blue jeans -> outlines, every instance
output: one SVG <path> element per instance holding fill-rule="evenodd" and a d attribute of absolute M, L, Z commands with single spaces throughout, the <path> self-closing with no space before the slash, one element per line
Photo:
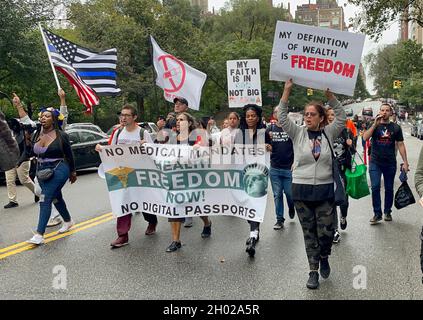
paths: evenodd
<path fill-rule="evenodd" d="M 284 222 L 284 213 L 283 194 L 284 192 L 287 200 L 288 207 L 292 210 L 294 209 L 294 204 L 292 198 L 292 174 L 291 170 L 281 169 L 270 167 L 270 175 L 273 193 L 274 193 L 274 198 L 276 214 L 277 221 L 281 221 Z"/>
<path fill-rule="evenodd" d="M 390 214 L 393 203 L 394 192 L 393 188 L 396 171 L 396 164 L 389 165 L 383 166 L 370 161 L 370 166 L 369 171 L 371 182 L 372 196 L 372 200 L 374 215 L 380 217 L 382 216 L 381 199 L 380 193 L 381 181 L 382 174 L 384 178 L 385 193 L 384 208 L 384 214 Z"/>
<path fill-rule="evenodd" d="M 42 192 L 40 198 L 40 212 L 37 232 L 42 235 L 44 234 L 49 219 L 50 219 L 52 207 L 52 202 L 57 210 L 63 218 L 65 222 L 71 221 L 71 218 L 63 198 L 61 190 L 69 178 L 70 174 L 69 166 L 62 161 L 55 170 L 53 177 L 46 181 L 39 181 Z M 52 164 L 50 163 L 44 163 L 39 165 L 39 169 L 43 169 L 49 167 L 54 168 L 57 163 Z"/>

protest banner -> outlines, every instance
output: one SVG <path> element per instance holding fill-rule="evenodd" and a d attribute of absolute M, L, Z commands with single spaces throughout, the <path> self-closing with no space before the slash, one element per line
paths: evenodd
<path fill-rule="evenodd" d="M 239 145 L 228 147 L 223 146 L 194 148 L 187 145 L 170 145 L 144 144 L 142 145 L 118 145 L 105 147 L 100 154 L 107 184 L 113 213 L 118 217 L 137 212 L 144 212 L 170 218 L 216 215 L 234 216 L 245 219 L 262 222 L 266 211 L 269 171 L 269 158 L 264 145 L 259 146 Z M 234 155 L 238 156 L 236 161 L 226 164 L 220 159 L 228 155 L 234 159 Z"/>
<path fill-rule="evenodd" d="M 262 106 L 261 88 L 260 67 L 258 59 L 253 59 L 251 60 L 231 60 L 227 61 L 227 70 L 228 92 L 229 108 L 240 108 L 247 104 L 255 104 Z"/>
<path fill-rule="evenodd" d="M 164 97 L 168 102 L 173 102 L 175 97 L 184 97 L 188 102 L 188 108 L 195 110 L 199 110 L 201 97 L 202 88 L 208 75 L 192 67 L 170 54 L 163 51 L 152 36 L 150 37 L 153 48 L 153 62 L 156 73 L 157 73 L 156 84 L 164 90 Z"/>
<path fill-rule="evenodd" d="M 365 39 L 364 35 L 331 29 L 314 27 L 305 25 L 278 21 L 276 26 L 270 66 L 270 80 L 285 81 L 292 78 L 295 84 L 311 88 L 325 90 L 329 88 L 332 92 L 352 96 L 354 91 L 357 78 Z"/>

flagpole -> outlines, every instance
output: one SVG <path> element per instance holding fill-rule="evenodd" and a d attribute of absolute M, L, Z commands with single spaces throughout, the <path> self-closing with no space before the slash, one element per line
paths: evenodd
<path fill-rule="evenodd" d="M 47 53 L 50 64 L 53 71 L 54 77 L 59 91 L 61 88 L 56 71 L 56 70 L 52 62 L 49 49 L 48 46 L 48 44 L 44 34 L 43 30 L 41 26 L 41 23 L 39 23 L 39 26 L 40 30 Z"/>
<path fill-rule="evenodd" d="M 150 44 L 149 48 L 152 68 L 152 76 L 153 87 L 155 99 L 155 104 L 157 107 L 158 111 L 158 115 L 160 115 L 161 114 L 160 105 L 158 104 L 157 89 L 155 81 L 154 62 L 153 47 L 150 38 Z"/>

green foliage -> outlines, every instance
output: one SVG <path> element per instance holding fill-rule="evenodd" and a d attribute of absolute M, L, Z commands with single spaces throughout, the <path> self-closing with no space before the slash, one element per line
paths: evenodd
<path fill-rule="evenodd" d="M 397 97 L 398 90 L 393 88 L 393 80 L 402 80 L 403 84 L 403 87 L 407 85 L 407 79 L 413 74 L 417 75 L 423 73 L 423 50 L 422 46 L 413 41 L 409 40 L 407 41 L 386 46 L 381 49 L 380 48 L 376 54 L 371 54 L 366 57 L 366 61 L 370 64 L 370 72 L 375 78 L 374 83 L 378 96 L 383 97 Z"/>
<path fill-rule="evenodd" d="M 423 73 L 413 73 L 410 78 L 404 81 L 402 86 L 399 90 L 399 97 L 401 102 L 408 105 L 412 107 L 419 106 L 423 106 Z"/>
<path fill-rule="evenodd" d="M 187 0 L 92 0 L 83 2 L 72 0 L 68 10 L 68 18 L 72 24 L 72 28 L 52 31 L 82 46 L 98 51 L 113 48 L 118 49 L 118 82 L 123 95 L 113 98 L 101 98 L 99 107 L 94 108 L 94 115 L 84 116 L 85 107 L 81 105 L 75 91 L 59 73 L 59 79 L 67 95 L 66 99 L 70 113 L 70 122 L 93 121 L 106 130 L 117 122 L 116 113 L 124 103 L 130 103 L 138 108 L 141 120 L 154 120 L 158 114 L 166 115 L 172 108 L 172 104 L 165 101 L 162 90 L 155 85 L 155 73 L 152 63 L 152 51 L 149 35 L 153 36 L 163 50 L 207 74 L 207 80 L 203 89 L 200 110 L 192 113 L 196 116 L 205 116 L 228 112 L 226 60 L 251 59 L 260 59 L 260 66 L 264 112 L 269 117 L 273 106 L 278 103 L 283 84 L 275 81 L 269 81 L 269 68 L 276 21 L 286 19 L 286 9 L 271 6 L 267 0 L 230 0 L 219 15 L 201 15 L 199 7 L 191 6 Z M 37 23 L 51 19 L 53 6 L 58 0 L 31 1 L 4 0 L 0 9 L 0 89 L 10 94 L 14 91 L 23 99 L 24 103 L 36 109 L 42 105 L 58 105 L 57 89 L 47 57 Z M 324 93 L 314 90 L 313 96 L 307 96 L 305 87 L 295 86 L 290 97 L 290 105 L 299 112 L 309 100 L 325 100 Z M 365 98 L 367 93 L 360 77 L 357 83 L 355 96 Z M 0 100 L 0 106 L 13 116 L 17 116 L 16 110 L 10 108 L 5 100 Z"/>
<path fill-rule="evenodd" d="M 351 21 L 364 33 L 376 40 L 380 39 L 382 32 L 389 28 L 394 22 L 403 18 L 402 14 L 406 9 L 409 12 L 407 22 L 412 21 L 416 22 L 418 25 L 423 26 L 423 2 L 414 0 L 349 0 L 348 2 L 357 6 L 361 9 L 356 14 L 356 16 Z"/>
<path fill-rule="evenodd" d="M 370 95 L 365 85 L 364 80 L 359 72 L 358 75 L 355 89 L 353 98 L 363 100 L 370 97 Z"/>

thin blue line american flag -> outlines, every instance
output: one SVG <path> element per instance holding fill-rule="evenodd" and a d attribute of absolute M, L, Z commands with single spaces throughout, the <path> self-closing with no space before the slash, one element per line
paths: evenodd
<path fill-rule="evenodd" d="M 42 29 L 45 35 L 48 43 L 49 51 L 53 64 L 57 70 L 66 76 L 76 90 L 81 102 L 90 109 L 95 105 L 98 105 L 99 101 L 98 96 L 115 96 L 120 94 L 121 90 L 117 87 L 116 76 L 117 50 L 113 49 L 106 50 L 100 53 L 94 52 L 73 43 L 45 29 Z"/>

